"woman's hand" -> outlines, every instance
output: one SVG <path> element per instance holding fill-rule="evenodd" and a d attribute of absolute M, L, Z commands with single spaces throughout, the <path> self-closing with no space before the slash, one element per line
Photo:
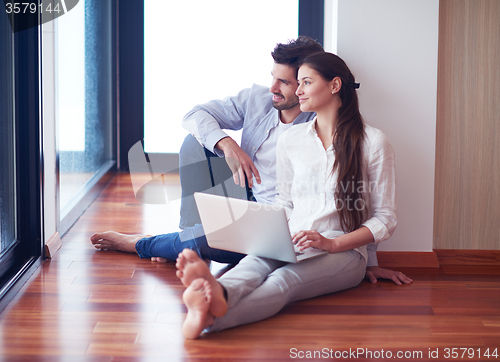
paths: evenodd
<path fill-rule="evenodd" d="M 361 227 L 349 233 L 340 235 L 332 239 L 325 238 L 321 234 L 314 230 L 306 230 L 298 232 L 293 236 L 292 240 L 298 247 L 301 251 L 308 248 L 313 247 L 333 253 L 342 252 L 363 246 L 374 241 L 373 236 L 370 230 L 365 226 L 361 226 Z"/>
<path fill-rule="evenodd" d="M 292 239 L 293 243 L 297 246 L 300 251 L 302 251 L 308 248 L 313 247 L 330 252 L 334 249 L 332 247 L 333 239 L 329 239 L 322 236 L 321 234 L 314 230 L 304 230 L 306 231 L 301 231 L 295 234 Z"/>
<path fill-rule="evenodd" d="M 372 266 L 366 268 L 366 274 L 365 278 L 369 280 L 373 284 L 377 283 L 377 279 L 384 279 L 391 280 L 398 285 L 406 284 L 410 284 L 414 281 L 404 274 L 400 272 L 378 267 L 379 266 Z"/>

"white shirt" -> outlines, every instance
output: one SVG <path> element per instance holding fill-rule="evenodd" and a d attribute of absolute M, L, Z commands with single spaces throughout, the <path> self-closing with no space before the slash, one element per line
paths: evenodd
<path fill-rule="evenodd" d="M 288 209 L 290 231 L 293 234 L 302 230 L 315 230 L 328 239 L 344 234 L 340 224 L 340 219 L 335 203 L 334 193 L 337 180 L 337 173 L 331 173 L 335 158 L 332 145 L 326 151 L 315 130 L 316 120 L 295 126 L 286 132 L 279 138 L 277 148 L 277 189 L 279 193 L 276 199 L 276 203 Z M 340 185 L 344 187 L 361 187 L 367 192 L 364 196 L 369 212 L 369 217 L 362 225 L 367 227 L 373 235 L 375 243 L 379 243 L 391 236 L 397 224 L 397 216 L 395 186 L 395 159 L 392 147 L 381 130 L 365 125 L 366 134 L 363 146 L 363 162 L 364 174 L 367 179 L 360 185 Z M 366 247 L 356 249 L 367 259 Z M 350 207 L 363 207 L 359 204 Z"/>
<path fill-rule="evenodd" d="M 254 177 L 254 183 L 252 189 L 253 195 L 257 202 L 271 204 L 274 202 L 277 193 L 276 188 L 276 147 L 279 136 L 293 125 L 292 123 L 287 124 L 283 123 L 279 120 L 278 125 L 267 130 L 267 137 L 255 154 L 254 163 L 259 172 L 261 179 L 261 183 L 257 184 Z"/>

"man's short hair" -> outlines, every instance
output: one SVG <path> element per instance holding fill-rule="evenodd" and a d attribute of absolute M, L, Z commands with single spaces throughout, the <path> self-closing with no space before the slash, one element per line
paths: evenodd
<path fill-rule="evenodd" d="M 271 54 L 275 63 L 289 66 L 298 70 L 298 68 L 306 57 L 314 53 L 324 51 L 323 47 L 316 41 L 310 37 L 301 35 L 296 40 L 292 40 L 285 44 L 278 43 Z"/>

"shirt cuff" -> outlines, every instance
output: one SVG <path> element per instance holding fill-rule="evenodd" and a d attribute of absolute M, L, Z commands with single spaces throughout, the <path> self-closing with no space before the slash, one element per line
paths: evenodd
<path fill-rule="evenodd" d="M 220 157 L 223 157 L 224 155 L 223 151 L 220 150 L 214 147 L 222 138 L 229 137 L 226 133 L 221 130 L 214 130 L 207 136 L 205 142 L 204 147 L 206 148 Z"/>
<path fill-rule="evenodd" d="M 372 234 L 374 239 L 374 243 L 377 244 L 389 238 L 390 236 L 389 231 L 385 225 L 379 220 L 373 217 L 365 222 L 361 225 L 368 228 Z"/>

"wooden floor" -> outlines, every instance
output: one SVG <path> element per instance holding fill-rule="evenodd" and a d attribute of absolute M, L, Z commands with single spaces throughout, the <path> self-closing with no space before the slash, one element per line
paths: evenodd
<path fill-rule="evenodd" d="M 440 268 L 400 268 L 416 281 L 411 285 L 401 287 L 387 281 L 372 285 L 366 282 L 348 291 L 291 304 L 276 316 L 264 321 L 209 335 L 194 341 L 185 341 L 180 333 L 185 311 L 180 298 L 184 288 L 175 277 L 173 263 L 157 264 L 132 254 L 96 251 L 88 240 L 93 231 L 115 230 L 128 233 L 157 233 L 175 230 L 178 220 L 178 202 L 175 198 L 177 183 L 174 177 L 170 205 L 142 205 L 135 200 L 128 175 L 119 175 L 106 189 L 63 239 L 63 245 L 53 258 L 42 265 L 0 317 L 0 361 L 200 361 L 289 360 L 304 357 L 310 360 L 334 357 L 356 357 L 360 360 L 379 360 L 396 359 L 430 361 L 482 360 L 489 361 L 500 360 L 500 266 L 459 266 L 447 265 Z M 489 351 L 490 359 L 484 356 Z"/>

